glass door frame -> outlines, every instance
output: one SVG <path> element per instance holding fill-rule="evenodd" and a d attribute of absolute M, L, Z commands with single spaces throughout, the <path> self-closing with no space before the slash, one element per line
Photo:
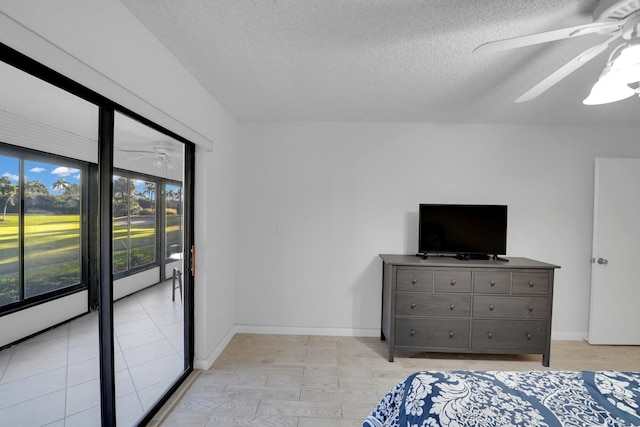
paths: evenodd
<path fill-rule="evenodd" d="M 98 125 L 98 155 L 97 178 L 90 181 L 98 186 L 98 212 L 89 212 L 90 222 L 88 229 L 91 238 L 95 238 L 96 242 L 90 245 L 90 252 L 86 266 L 89 270 L 89 308 L 99 306 L 99 323 L 101 422 L 104 426 L 116 426 L 114 343 L 112 254 L 112 186 L 114 146 L 114 112 L 122 113 L 146 125 L 179 141 L 184 144 L 184 180 L 183 187 L 184 219 L 184 239 L 183 256 L 185 269 L 189 274 L 183 274 L 184 340 L 184 370 L 174 383 L 152 408 L 139 420 L 140 426 L 148 423 L 189 375 L 193 371 L 194 348 L 194 306 L 193 281 L 195 272 L 193 268 L 194 246 L 194 189 L 195 145 L 184 138 L 120 105 L 0 42 L 0 60 L 16 68 L 81 98 L 97 106 L 99 110 Z"/>

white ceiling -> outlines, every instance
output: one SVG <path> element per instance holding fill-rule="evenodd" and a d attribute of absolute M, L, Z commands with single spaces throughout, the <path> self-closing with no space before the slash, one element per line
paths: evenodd
<path fill-rule="evenodd" d="M 0 61 L 0 141 L 11 141 L 11 144 L 48 152 L 52 150 L 57 154 L 94 163 L 98 162 L 98 110 L 97 106 L 51 84 Z M 116 113 L 114 142 L 116 149 L 114 153 L 114 161 L 116 167 L 178 180 L 182 178 L 183 148 L 182 143 L 139 122 L 120 113 Z M 162 162 L 159 167 L 152 162 L 156 159 L 169 159 L 166 171 Z M 123 150 L 137 150 L 132 152 Z"/>
<path fill-rule="evenodd" d="M 430 122 L 435 123 L 482 123 L 572 125 L 639 125 L 640 98 L 634 97 L 617 103 L 598 106 L 584 106 L 582 102 L 602 70 L 610 50 L 600 55 L 538 98 L 526 103 L 514 104 L 514 100 L 555 70 L 590 46 L 607 38 L 596 34 L 493 54 L 474 54 L 471 50 L 484 42 L 591 22 L 596 0 L 222 0 L 121 0 L 132 12 L 217 99 L 237 120 Z"/>

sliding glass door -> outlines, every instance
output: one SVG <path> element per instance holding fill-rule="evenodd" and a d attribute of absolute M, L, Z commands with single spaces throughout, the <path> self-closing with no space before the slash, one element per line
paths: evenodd
<path fill-rule="evenodd" d="M 0 425 L 136 425 L 146 423 L 192 369 L 193 351 L 192 334 L 193 310 L 192 277 L 185 265 L 189 265 L 193 238 L 193 145 L 184 139 L 0 44 L 0 235 L 0 387 L 9 398 L 0 400 Z"/>
<path fill-rule="evenodd" d="M 185 337 L 184 331 L 183 274 L 184 225 L 179 214 L 185 210 L 178 195 L 182 193 L 184 178 L 184 144 L 179 141 L 121 113 L 116 112 L 114 130 L 113 214 L 113 281 L 114 303 L 113 317 L 116 359 L 115 368 L 116 411 L 119 425 L 130 425 L 143 417 L 173 385 L 186 369 L 184 361 Z M 172 184 L 171 205 L 167 203 L 166 186 Z"/>

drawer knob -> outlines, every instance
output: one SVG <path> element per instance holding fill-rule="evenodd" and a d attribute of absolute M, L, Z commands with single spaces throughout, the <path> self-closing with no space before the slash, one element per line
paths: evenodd
<path fill-rule="evenodd" d="M 533 311 L 533 306 L 529 305 L 528 307 L 528 311 L 531 312 Z"/>
<path fill-rule="evenodd" d="M 417 279 L 414 278 L 411 283 L 415 285 L 417 283 Z"/>
<path fill-rule="evenodd" d="M 414 304 L 413 302 L 410 306 L 411 309 L 414 309 L 416 306 L 415 302 Z"/>
<path fill-rule="evenodd" d="M 487 337 L 489 338 L 487 339 L 492 339 L 493 335 L 492 332 L 488 332 Z"/>
<path fill-rule="evenodd" d="M 451 284 L 453 287 L 456 283 L 456 280 L 451 280 Z"/>
<path fill-rule="evenodd" d="M 449 331 L 448 337 L 449 336 L 451 339 L 454 335 L 454 332 L 453 331 Z"/>
<path fill-rule="evenodd" d="M 414 336 L 416 332 L 415 330 L 411 329 L 410 332 L 410 336 Z"/>
<path fill-rule="evenodd" d="M 496 283 L 495 281 L 491 281 L 490 284 L 491 287 L 494 287 Z"/>
<path fill-rule="evenodd" d="M 490 305 L 489 308 L 490 311 L 493 311 L 495 307 L 493 306 L 495 305 Z"/>
<path fill-rule="evenodd" d="M 531 340 L 532 339 L 532 335 L 533 334 L 529 333 L 524 334 L 526 335 L 527 340 Z"/>
<path fill-rule="evenodd" d="M 531 280 L 528 284 L 531 289 L 534 285 L 534 282 L 532 281 Z"/>
<path fill-rule="evenodd" d="M 451 304 L 449 308 L 451 309 L 449 310 L 454 310 L 455 308 L 455 304 Z"/>

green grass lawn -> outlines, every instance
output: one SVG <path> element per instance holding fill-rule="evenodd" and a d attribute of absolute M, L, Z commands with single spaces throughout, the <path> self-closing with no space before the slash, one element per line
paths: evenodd
<path fill-rule="evenodd" d="M 26 215 L 24 221 L 25 291 L 27 297 L 36 295 L 80 282 L 81 273 L 80 232 L 80 215 Z M 130 233 L 126 222 L 115 219 L 113 232 L 114 240 L 113 250 L 114 271 L 119 271 L 116 266 L 127 268 L 127 260 L 130 264 L 129 268 L 154 262 L 156 249 L 155 224 L 153 216 L 142 217 L 133 217 Z M 18 294 L 19 267 L 18 260 L 19 252 L 18 243 L 18 215 L 7 215 L 4 221 L 0 221 L 0 306 L 17 300 Z M 177 227 L 179 233 L 180 222 L 169 226 L 167 232 Z"/>
<path fill-rule="evenodd" d="M 25 256 L 37 262 L 47 263 L 47 260 L 56 260 L 59 254 L 72 250 L 78 250 L 80 237 L 79 220 L 79 215 L 26 215 L 25 220 Z M 4 271 L 2 266 L 17 263 L 18 247 L 18 215 L 7 215 L 4 221 L 0 221 L 0 272 Z"/>
<path fill-rule="evenodd" d="M 73 284 L 80 282 L 80 232 L 78 215 L 26 215 L 24 219 L 24 257 L 25 269 L 24 273 L 25 293 L 26 297 L 30 297 Z M 7 215 L 4 221 L 0 221 L 0 306 L 18 300 L 19 280 L 18 215 Z"/>

